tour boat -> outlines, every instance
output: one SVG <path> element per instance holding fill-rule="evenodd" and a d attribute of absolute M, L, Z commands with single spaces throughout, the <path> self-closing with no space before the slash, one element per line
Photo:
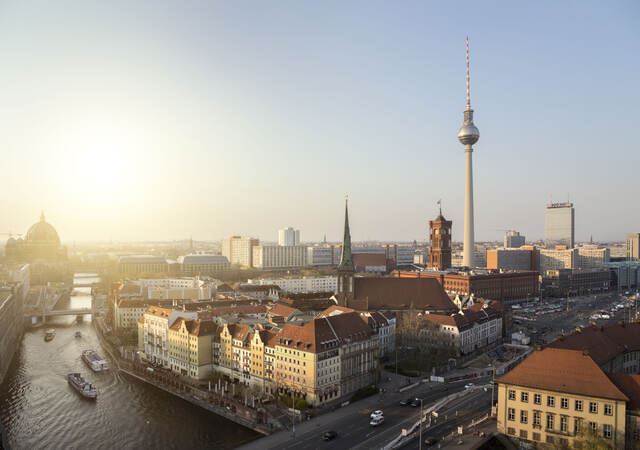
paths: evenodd
<path fill-rule="evenodd" d="M 45 331 L 45 335 L 44 340 L 48 342 L 49 341 L 53 340 L 55 336 L 55 329 L 49 329 Z"/>
<path fill-rule="evenodd" d="M 82 353 L 82 357 L 89 367 L 95 372 L 105 371 L 109 369 L 108 362 L 100 356 L 93 350 L 84 350 Z"/>
<path fill-rule="evenodd" d="M 91 399 L 96 399 L 97 395 L 97 390 L 89 383 L 82 377 L 80 373 L 71 372 L 67 374 L 68 383 L 77 391 L 84 397 Z"/>

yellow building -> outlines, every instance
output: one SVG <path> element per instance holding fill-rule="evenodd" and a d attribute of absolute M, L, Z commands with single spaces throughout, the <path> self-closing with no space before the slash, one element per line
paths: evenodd
<path fill-rule="evenodd" d="M 182 318 L 178 318 L 169 328 L 168 332 L 169 348 L 169 365 L 171 370 L 177 374 L 199 380 L 208 378 L 212 370 L 212 344 L 220 335 L 220 328 L 213 322 Z"/>
<path fill-rule="evenodd" d="M 511 371 L 496 381 L 498 385 L 498 401 L 497 424 L 498 431 L 514 438 L 536 443 L 542 443 L 555 447 L 561 447 L 573 444 L 575 438 L 585 431 L 595 433 L 609 443 L 614 448 L 625 448 L 626 403 L 630 400 L 606 375 L 586 351 L 551 348 L 546 348 L 534 352 Z"/>

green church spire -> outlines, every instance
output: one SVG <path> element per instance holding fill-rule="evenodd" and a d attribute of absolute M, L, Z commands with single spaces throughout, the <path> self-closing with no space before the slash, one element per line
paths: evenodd
<path fill-rule="evenodd" d="M 354 271 L 354 267 L 352 255 L 351 239 L 350 232 L 348 216 L 348 197 L 345 200 L 345 220 L 343 242 L 340 262 L 338 268 L 339 271 Z"/>

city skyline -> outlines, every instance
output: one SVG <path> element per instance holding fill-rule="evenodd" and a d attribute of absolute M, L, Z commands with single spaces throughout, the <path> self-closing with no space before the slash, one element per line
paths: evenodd
<path fill-rule="evenodd" d="M 194 239 L 205 240 L 240 234 L 276 241 L 278 229 L 294 223 L 308 241 L 340 241 L 341 200 L 346 191 L 351 196 L 353 240 L 424 241 L 429 220 L 437 216 L 436 200 L 443 198 L 443 214 L 453 222 L 453 241 L 462 241 L 464 197 L 463 155 L 455 136 L 464 102 L 464 37 L 470 35 L 474 52 L 473 94 L 483 138 L 476 148 L 475 207 L 476 241 L 501 240 L 505 229 L 516 229 L 533 241 L 544 236 L 544 204 L 569 197 L 576 207 L 576 240 L 622 241 L 640 220 L 640 212 L 611 194 L 632 190 L 635 173 L 627 162 L 635 124 L 626 109 L 640 99 L 634 84 L 639 62 L 632 57 L 638 6 L 630 2 L 607 8 L 585 3 L 575 18 L 575 7 L 547 4 L 543 13 L 533 6 L 493 8 L 469 4 L 469 16 L 482 15 L 482 22 L 459 18 L 459 7 L 408 3 L 397 9 L 387 6 L 340 5 L 340 16 L 312 3 L 293 6 L 252 5 L 256 15 L 229 4 L 154 7 L 142 1 L 129 9 L 103 5 L 75 5 L 62 13 L 52 5 L 7 4 L 0 15 L 0 54 L 6 62 L 0 81 L 4 101 L 0 103 L 1 142 L 8 166 L 22 168 L 5 174 L 1 232 L 25 233 L 43 208 L 64 242 Z M 619 220 L 604 223 L 598 220 L 604 207 Z"/>

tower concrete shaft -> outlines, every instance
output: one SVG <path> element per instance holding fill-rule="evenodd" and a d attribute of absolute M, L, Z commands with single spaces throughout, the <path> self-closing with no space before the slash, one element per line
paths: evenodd
<path fill-rule="evenodd" d="M 474 233 L 474 217 L 473 194 L 473 179 L 472 156 L 473 150 L 472 146 L 469 144 L 465 146 L 466 165 L 465 188 L 464 232 L 463 257 L 463 266 L 474 267 L 474 252 L 475 248 Z"/>

